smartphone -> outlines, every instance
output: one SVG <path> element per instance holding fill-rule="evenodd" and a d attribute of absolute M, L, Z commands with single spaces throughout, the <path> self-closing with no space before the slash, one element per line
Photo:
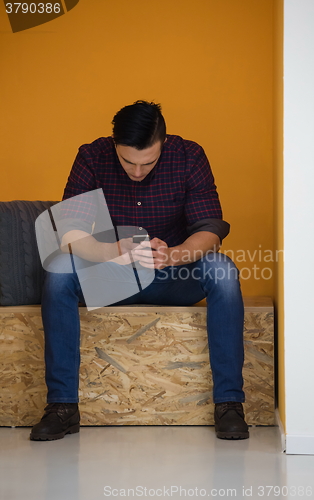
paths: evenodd
<path fill-rule="evenodd" d="M 132 238 L 133 243 L 139 244 L 140 242 L 145 241 L 149 241 L 149 235 L 133 235 L 133 240 Z"/>

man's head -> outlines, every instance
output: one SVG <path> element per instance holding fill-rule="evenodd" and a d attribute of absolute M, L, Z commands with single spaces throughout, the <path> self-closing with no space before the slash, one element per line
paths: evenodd
<path fill-rule="evenodd" d="M 161 112 L 161 107 L 159 104 L 151 103 L 141 100 L 137 100 L 134 104 L 126 106 L 116 113 L 112 121 L 113 127 L 113 138 L 116 145 L 120 145 L 129 146 L 141 150 L 148 148 L 158 142 L 164 143 L 166 136 L 166 128 L 165 121 Z"/>
<path fill-rule="evenodd" d="M 136 101 L 134 104 L 126 106 L 119 111 L 114 117 L 112 122 L 113 126 L 113 138 L 115 143 L 117 155 L 124 170 L 131 179 L 137 181 L 142 181 L 155 166 L 160 156 L 162 147 L 166 139 L 166 128 L 165 121 L 161 113 L 161 108 L 159 104 L 151 103 L 144 101 Z"/>

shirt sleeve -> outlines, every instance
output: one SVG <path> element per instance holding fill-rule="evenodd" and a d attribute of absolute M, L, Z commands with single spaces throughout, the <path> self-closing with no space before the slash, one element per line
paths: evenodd
<path fill-rule="evenodd" d="M 199 221 L 192 225 L 187 227 L 187 231 L 189 236 L 197 232 L 202 231 L 206 231 L 211 232 L 219 236 L 221 242 L 229 233 L 230 229 L 230 225 L 225 220 L 219 219 L 207 218 L 209 219 L 204 219 Z"/>
<path fill-rule="evenodd" d="M 92 164 L 90 155 L 88 154 L 88 150 L 85 146 L 81 146 L 73 164 L 63 195 L 62 202 L 58 208 L 58 225 L 57 223 L 59 237 L 62 238 L 65 233 L 75 229 L 81 230 L 91 234 L 95 220 L 97 210 L 93 194 L 88 192 L 96 190 L 96 183 L 94 175 L 92 171 Z"/>
<path fill-rule="evenodd" d="M 193 234 L 200 231 L 208 231 L 218 235 L 221 241 L 228 235 L 230 229 L 230 225 L 222 219 L 222 211 L 212 171 L 210 165 L 203 149 L 199 146 L 191 157 L 189 163 L 188 175 L 186 183 L 185 215 L 187 223 L 187 231 L 189 235 Z"/>
<path fill-rule="evenodd" d="M 96 189 L 96 183 L 94 174 L 92 170 L 92 160 L 90 155 L 86 146 L 81 146 L 73 164 L 70 174 L 68 178 L 67 182 L 62 199 L 64 200 L 83 193 Z"/>

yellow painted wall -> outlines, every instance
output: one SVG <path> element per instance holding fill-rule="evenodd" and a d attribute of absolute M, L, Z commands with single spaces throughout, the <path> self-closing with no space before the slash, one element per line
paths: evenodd
<path fill-rule="evenodd" d="M 265 266 L 273 271 L 273 263 L 264 260 L 266 250 L 268 260 L 274 256 L 273 185 L 273 0 L 151 0 L 108 2 L 101 0 L 80 0 L 79 4 L 67 14 L 49 23 L 23 32 L 12 34 L 3 6 L 0 4 L 1 110 L 1 172 L 0 199 L 61 199 L 64 186 L 78 147 L 97 138 L 111 133 L 111 120 L 117 109 L 138 99 L 154 100 L 162 104 L 169 131 L 198 142 L 205 148 L 214 172 L 226 220 L 231 223 L 232 230 L 223 247 L 240 268 L 248 268 L 243 274 L 242 289 L 246 295 L 274 295 L 274 277 L 266 270 L 261 278 L 261 271 Z"/>
<path fill-rule="evenodd" d="M 284 249 L 283 214 L 283 0 L 275 0 L 274 3 L 274 180 L 274 219 L 275 223 L 274 228 L 274 235 L 275 247 L 278 249 Z M 285 407 L 284 341 L 284 281 L 283 268 L 284 264 L 283 253 L 276 264 L 275 269 L 275 288 L 274 301 L 276 312 L 277 348 L 278 355 L 277 362 L 278 409 L 281 421 L 284 427 L 286 418 Z"/>

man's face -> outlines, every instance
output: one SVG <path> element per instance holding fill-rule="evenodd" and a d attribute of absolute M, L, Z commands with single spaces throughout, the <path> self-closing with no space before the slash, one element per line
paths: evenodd
<path fill-rule="evenodd" d="M 138 150 L 133 147 L 121 145 L 116 145 L 116 151 L 120 162 L 123 168 L 129 177 L 131 179 L 135 181 L 142 181 L 155 166 L 161 153 L 162 145 L 160 140 L 153 145 L 143 150 Z"/>

